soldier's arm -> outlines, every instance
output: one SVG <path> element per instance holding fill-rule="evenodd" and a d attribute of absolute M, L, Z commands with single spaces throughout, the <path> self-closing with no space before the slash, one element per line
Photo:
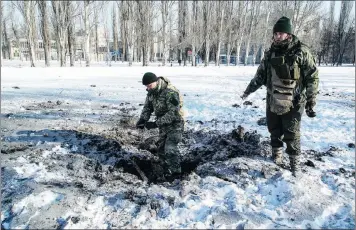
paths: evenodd
<path fill-rule="evenodd" d="M 149 120 L 151 115 L 153 111 L 153 107 L 152 102 L 150 102 L 149 98 L 147 95 L 143 109 L 140 116 L 140 119 L 144 119 L 142 120 L 147 121 Z"/>
<path fill-rule="evenodd" d="M 317 94 L 319 82 L 318 71 L 314 58 L 310 52 L 309 50 L 304 50 L 303 55 L 303 63 L 302 67 L 301 67 L 304 74 L 303 84 L 306 86 L 306 95 L 307 99 L 311 98 L 315 98 Z"/>
<path fill-rule="evenodd" d="M 156 124 L 159 126 L 167 125 L 172 123 L 177 120 L 179 120 L 179 112 L 180 108 L 179 101 L 179 95 L 177 92 L 173 91 L 170 90 L 166 95 L 166 101 L 168 112 L 161 117 L 157 119 Z"/>
<path fill-rule="evenodd" d="M 246 94 L 248 95 L 254 92 L 263 85 L 266 85 L 266 72 L 265 61 L 265 57 L 264 57 L 261 62 L 253 79 L 252 79 L 244 92 L 244 94 Z"/>

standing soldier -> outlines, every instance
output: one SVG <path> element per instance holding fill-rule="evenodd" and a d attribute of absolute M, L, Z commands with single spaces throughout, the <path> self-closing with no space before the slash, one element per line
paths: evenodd
<path fill-rule="evenodd" d="M 300 41 L 296 36 L 292 34 L 290 19 L 286 17 L 282 17 L 276 23 L 273 28 L 273 41 L 269 50 L 267 50 L 255 76 L 248 85 L 241 98 L 244 99 L 263 85 L 267 87 L 266 108 L 267 126 L 271 136 L 272 158 L 276 164 L 281 164 L 283 157 L 283 141 L 287 146 L 286 151 L 289 156 L 291 172 L 293 176 L 297 177 L 300 171 L 299 158 L 301 152 L 300 147 L 300 126 L 302 114 L 305 107 L 307 116 L 311 117 L 315 117 L 315 113 L 312 109 L 315 107 L 319 81 L 318 74 L 314 59 L 308 47 Z"/>
<path fill-rule="evenodd" d="M 148 129 L 159 128 L 158 155 L 160 159 L 161 163 L 154 165 L 154 169 L 158 175 L 158 180 L 172 180 L 181 174 L 180 158 L 177 144 L 182 140 L 182 136 L 184 129 L 184 122 L 182 106 L 183 106 L 183 102 L 179 92 L 170 82 L 166 77 L 157 77 L 154 73 L 148 72 L 143 75 L 142 83 L 146 86 L 148 92 L 144 106 L 139 120 L 136 124 L 136 127 L 142 129 L 145 127 Z M 153 122 L 148 122 L 153 111 L 157 120 Z"/>

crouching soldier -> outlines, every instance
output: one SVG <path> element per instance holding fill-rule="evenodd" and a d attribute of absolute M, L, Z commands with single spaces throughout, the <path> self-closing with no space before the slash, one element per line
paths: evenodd
<path fill-rule="evenodd" d="M 154 171 L 161 175 L 156 175 L 158 181 L 172 180 L 180 176 L 181 172 L 180 158 L 177 144 L 182 140 L 182 136 L 184 129 L 184 121 L 182 108 L 183 104 L 182 98 L 179 92 L 170 82 L 166 77 L 157 77 L 154 73 L 148 72 L 143 75 L 142 84 L 146 86 L 148 92 L 144 106 L 140 116 L 140 118 L 136 124 L 136 127 L 142 129 L 145 127 L 148 129 L 159 128 L 159 140 L 157 144 L 158 155 L 160 159 L 160 163 L 154 163 Z M 152 122 L 148 122 L 153 111 L 156 117 L 156 121 Z"/>
<path fill-rule="evenodd" d="M 299 40 L 296 36 L 292 34 L 290 19 L 283 17 L 276 22 L 273 28 L 273 41 L 270 49 L 266 52 L 254 78 L 250 82 L 241 98 L 244 99 L 263 85 L 267 87 L 266 108 L 267 126 L 271 136 L 272 156 L 276 164 L 282 163 L 283 145 L 284 141 L 287 147 L 286 150 L 289 156 L 291 171 L 294 177 L 299 173 L 300 139 L 300 127 L 302 114 L 305 108 L 308 117 L 312 117 L 316 116 L 313 110 L 316 104 L 316 98 L 319 80 L 314 58 L 311 53 L 308 47 Z"/>

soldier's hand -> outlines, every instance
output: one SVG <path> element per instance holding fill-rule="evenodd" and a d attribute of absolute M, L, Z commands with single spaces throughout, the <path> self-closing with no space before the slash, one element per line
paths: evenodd
<path fill-rule="evenodd" d="M 143 129 L 144 129 L 145 125 L 145 120 L 141 119 L 140 118 L 136 124 L 136 128 Z"/>
<path fill-rule="evenodd" d="M 247 93 L 243 93 L 243 95 L 241 97 L 242 100 L 245 100 L 248 96 L 248 94 Z"/>
<path fill-rule="evenodd" d="M 308 98 L 305 106 L 306 110 L 313 110 L 314 106 L 315 108 L 316 102 L 315 98 Z"/>
<path fill-rule="evenodd" d="M 313 110 L 314 106 L 315 108 L 316 103 L 315 98 L 308 98 L 305 106 L 306 113 L 308 117 L 312 117 L 311 118 L 316 116 L 316 114 Z"/>
<path fill-rule="evenodd" d="M 149 129 L 153 129 L 158 127 L 156 123 L 157 122 L 146 122 L 145 125 L 146 128 Z"/>

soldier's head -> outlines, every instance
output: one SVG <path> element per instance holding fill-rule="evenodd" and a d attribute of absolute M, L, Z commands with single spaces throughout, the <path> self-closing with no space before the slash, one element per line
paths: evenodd
<path fill-rule="evenodd" d="M 273 28 L 273 41 L 278 43 L 279 42 L 283 41 L 292 37 L 292 26 L 289 18 L 283 16 L 277 21 Z"/>
<path fill-rule="evenodd" d="M 147 90 L 149 90 L 154 89 L 157 85 L 158 78 L 157 77 L 154 73 L 150 72 L 146 72 L 143 76 L 142 80 L 142 84 L 146 86 Z"/>

